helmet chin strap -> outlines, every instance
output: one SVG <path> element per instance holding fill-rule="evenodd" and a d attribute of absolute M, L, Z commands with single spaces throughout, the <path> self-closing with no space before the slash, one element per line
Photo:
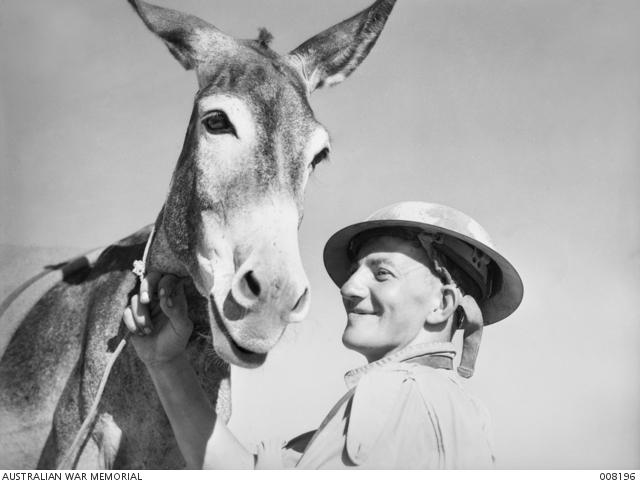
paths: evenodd
<path fill-rule="evenodd" d="M 465 378 L 469 378 L 473 375 L 476 361 L 480 346 L 483 328 L 483 318 L 482 313 L 475 299 L 469 295 L 463 295 L 449 272 L 439 259 L 437 255 L 431 246 L 433 238 L 426 234 L 418 234 L 417 237 L 420 243 L 432 260 L 436 272 L 443 278 L 445 283 L 454 286 L 459 300 L 459 307 L 463 310 L 464 316 L 459 328 L 464 329 L 463 346 L 460 365 L 457 369 L 458 374 Z"/>
<path fill-rule="evenodd" d="M 464 318 L 461 327 L 464 331 L 463 347 L 460 364 L 457 370 L 458 374 L 465 378 L 469 378 L 473 375 L 476 360 L 480 346 L 483 328 L 483 320 L 482 313 L 475 299 L 469 295 L 461 296 L 460 306 L 464 312 Z"/>

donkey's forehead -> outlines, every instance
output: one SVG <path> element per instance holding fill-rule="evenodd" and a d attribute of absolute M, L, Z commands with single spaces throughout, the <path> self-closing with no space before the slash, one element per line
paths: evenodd
<path fill-rule="evenodd" d="M 255 103 L 271 103 L 276 99 L 298 105 L 301 111 L 312 113 L 308 100 L 308 91 L 305 83 L 296 70 L 280 56 L 272 50 L 255 46 L 252 41 L 248 41 L 230 54 L 214 55 L 209 62 L 201 63 L 197 70 L 198 80 L 200 88 L 199 96 L 224 93 L 234 94 L 246 98 L 253 99 Z"/>

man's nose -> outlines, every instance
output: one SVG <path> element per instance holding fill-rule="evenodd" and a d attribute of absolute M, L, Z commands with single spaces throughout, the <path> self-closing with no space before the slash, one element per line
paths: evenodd
<path fill-rule="evenodd" d="M 340 290 L 341 295 L 343 299 L 348 300 L 358 300 L 362 299 L 366 297 L 367 291 L 366 286 L 362 282 L 360 275 L 359 276 L 360 271 L 355 271 L 349 278 L 342 286 Z"/>

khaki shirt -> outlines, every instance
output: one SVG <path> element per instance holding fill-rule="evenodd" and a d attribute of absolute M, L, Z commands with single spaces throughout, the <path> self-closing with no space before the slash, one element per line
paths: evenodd
<path fill-rule="evenodd" d="M 383 359 L 347 373 L 345 379 L 349 389 L 323 421 L 294 467 L 301 469 L 476 469 L 493 468 L 494 459 L 490 439 L 488 415 L 484 407 L 464 390 L 454 370 L 433 368 L 415 359 L 427 355 L 455 356 L 454 346 L 450 343 L 411 345 Z M 289 453 L 287 460 L 292 464 L 299 454 L 292 461 Z"/>

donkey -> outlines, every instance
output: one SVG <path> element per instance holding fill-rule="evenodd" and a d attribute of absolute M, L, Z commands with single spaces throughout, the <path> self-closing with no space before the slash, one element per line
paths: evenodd
<path fill-rule="evenodd" d="M 270 34 L 262 29 L 257 40 L 236 40 L 197 17 L 135 0 L 128 1 L 147 27 L 160 38 L 184 68 L 196 70 L 198 87 L 183 147 L 173 174 L 168 195 L 154 224 L 108 247 L 94 260 L 82 258 L 61 267 L 64 276 L 27 313 L 12 338 L 0 362 L 0 468 L 57 468 L 90 408 L 111 353 L 125 334 L 120 317 L 131 295 L 139 289 L 131 267 L 148 245 L 147 269 L 189 277 L 188 302 L 195 329 L 189 344 L 190 359 L 221 419 L 230 418 L 229 363 L 251 368 L 261 365 L 289 323 L 304 320 L 311 295 L 298 250 L 297 229 L 302 219 L 303 191 L 311 173 L 329 154 L 329 137 L 324 127 L 315 119 L 307 97 L 317 88 L 341 82 L 362 62 L 377 41 L 396 0 L 379 0 L 365 10 L 309 39 L 285 56 L 269 48 Z M 100 401 L 95 423 L 72 466 L 98 468 L 179 468 L 185 466 L 166 417 L 148 375 L 129 344 L 117 358 Z"/>

